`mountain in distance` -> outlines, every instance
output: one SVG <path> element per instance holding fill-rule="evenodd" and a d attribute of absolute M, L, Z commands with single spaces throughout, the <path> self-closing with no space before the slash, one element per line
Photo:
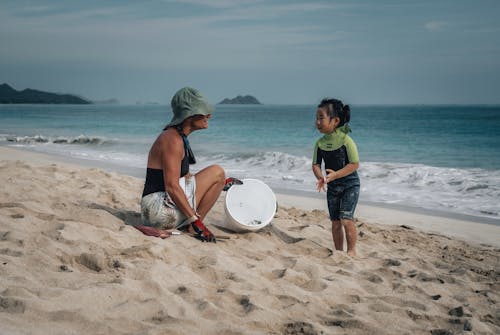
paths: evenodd
<path fill-rule="evenodd" d="M 7 84 L 5 83 L 0 85 L 0 104 L 92 104 L 92 102 L 75 95 L 67 94 L 60 94 L 41 91 L 28 88 L 21 91 L 16 90 Z"/>
<path fill-rule="evenodd" d="M 238 95 L 238 96 L 232 99 L 226 98 L 222 100 L 219 104 L 261 104 L 256 98 L 250 95 L 246 95 L 244 96 Z"/>

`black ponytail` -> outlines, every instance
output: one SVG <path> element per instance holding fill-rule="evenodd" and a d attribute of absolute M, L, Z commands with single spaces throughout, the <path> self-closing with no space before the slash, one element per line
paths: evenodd
<path fill-rule="evenodd" d="M 344 124 L 349 122 L 350 120 L 350 106 L 348 105 L 344 105 L 342 109 L 341 117 L 340 118 L 341 122 L 340 122 L 339 126 L 343 126 Z"/>
<path fill-rule="evenodd" d="M 344 105 L 339 99 L 324 98 L 317 107 L 320 108 L 325 108 L 328 116 L 332 118 L 339 117 L 340 121 L 338 127 L 342 126 L 350 121 L 350 109 L 349 105 Z"/>

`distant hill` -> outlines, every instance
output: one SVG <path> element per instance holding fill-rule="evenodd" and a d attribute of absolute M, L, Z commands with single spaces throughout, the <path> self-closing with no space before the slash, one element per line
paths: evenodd
<path fill-rule="evenodd" d="M 59 94 L 30 89 L 30 88 L 20 91 L 16 90 L 7 84 L 5 83 L 0 85 L 0 104 L 91 104 L 92 102 L 74 95 L 66 94 Z"/>
<path fill-rule="evenodd" d="M 238 95 L 238 96 L 232 99 L 225 98 L 225 99 L 218 103 L 221 104 L 261 104 L 256 98 L 250 95 L 246 95 L 244 96 Z"/>

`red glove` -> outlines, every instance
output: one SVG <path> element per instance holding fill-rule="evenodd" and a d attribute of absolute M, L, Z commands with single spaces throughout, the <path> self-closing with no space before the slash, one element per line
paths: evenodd
<path fill-rule="evenodd" d="M 212 242 L 216 243 L 216 239 L 215 237 L 202 222 L 199 218 L 197 220 L 191 223 L 191 225 L 195 232 L 195 237 L 200 240 L 204 242 Z"/>
<path fill-rule="evenodd" d="M 236 178 L 230 177 L 225 180 L 225 185 L 223 189 L 223 191 L 227 191 L 231 186 L 236 185 L 242 185 L 243 183 L 242 181 Z"/>

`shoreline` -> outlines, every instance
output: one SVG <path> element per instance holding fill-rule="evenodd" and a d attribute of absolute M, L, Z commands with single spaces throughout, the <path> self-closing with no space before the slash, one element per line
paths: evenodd
<path fill-rule="evenodd" d="M 56 163 L 91 168 L 98 168 L 110 172 L 118 173 L 137 178 L 144 179 L 145 175 L 146 169 L 135 167 L 129 167 L 113 163 L 105 162 L 97 160 L 84 159 L 50 153 L 39 152 L 25 147 L 15 147 L 3 144 L 0 144 L 0 160 L 5 159 L 5 154 L 1 151 L 4 147 L 7 150 L 13 150 L 12 154 L 16 157 L 20 157 L 20 160 L 27 160 L 32 161 L 32 157 L 23 155 L 21 153 L 30 153 L 33 157 L 34 162 L 44 162 L 47 164 Z M 411 213 L 421 215 L 433 216 L 464 221 L 470 221 L 478 223 L 500 226 L 500 218 L 496 218 L 462 213 L 456 213 L 442 210 L 417 207 L 403 204 L 393 204 L 381 202 L 363 200 L 359 200 L 358 206 L 364 206 L 381 208 Z M 296 202 L 292 202 L 289 206 L 299 207 L 306 210 L 317 209 L 322 209 L 327 210 L 326 203 L 326 196 L 323 192 L 319 193 L 314 191 L 293 190 L 288 188 L 272 187 L 274 192 L 278 195 L 292 198 L 284 201 L 289 204 L 292 199 L 298 198 Z M 311 200 L 303 202 L 299 199 L 306 198 Z M 324 206 L 317 201 L 325 202 Z"/>
<path fill-rule="evenodd" d="M 379 207 L 388 210 L 392 210 L 412 213 L 413 214 L 433 216 L 464 221 L 470 221 L 483 224 L 488 224 L 498 226 L 500 226 L 500 219 L 497 219 L 489 217 L 478 216 L 466 214 L 456 213 L 434 209 L 430 209 L 408 206 L 410 205 L 396 204 L 392 204 L 372 201 L 360 200 L 359 199 L 358 206 L 375 207 Z M 300 198 L 311 198 L 325 201 L 325 206 L 318 208 L 314 208 L 309 205 L 305 205 L 304 209 L 323 209 L 327 210 L 326 203 L 326 196 L 324 192 L 320 193 L 297 190 L 291 190 L 283 188 L 274 188 L 277 194 L 280 194 Z"/>
<path fill-rule="evenodd" d="M 441 234 L 479 244 L 485 244 L 500 247 L 500 220 L 434 210 L 423 209 L 400 205 L 360 201 L 356 210 L 356 219 L 388 225 L 405 225 L 428 232 Z M 141 179 L 142 169 L 132 167 L 130 168 L 103 162 L 37 152 L 24 148 L 15 148 L 7 146 L 0 146 L 0 160 L 20 160 L 36 165 L 42 165 L 59 164 L 69 166 L 101 169 L 108 172 L 116 173 Z M 274 189 L 279 206 L 287 208 L 292 207 L 303 210 L 322 210 L 328 215 L 326 200 L 324 193 L 318 194 L 297 190 L 281 189 Z"/>

